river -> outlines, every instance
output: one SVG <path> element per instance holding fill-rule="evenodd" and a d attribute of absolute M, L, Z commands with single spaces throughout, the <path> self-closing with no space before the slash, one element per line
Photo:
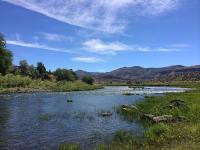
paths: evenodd
<path fill-rule="evenodd" d="M 91 91 L 73 92 L 51 93 L 48 92 L 44 93 L 34 93 L 14 94 L 0 95 L 0 149 L 15 149 L 20 150 L 35 149 L 39 150 L 50 149 L 54 150 L 58 148 L 59 144 L 66 143 L 79 143 L 82 149 L 92 149 L 97 145 L 103 143 L 107 143 L 111 141 L 115 132 L 119 130 L 125 130 L 137 134 L 141 134 L 144 130 L 143 126 L 134 122 L 129 122 L 121 118 L 116 112 L 117 107 L 123 104 L 131 104 L 144 99 L 144 95 L 150 94 L 151 95 L 159 95 L 166 92 L 182 92 L 186 90 L 182 88 L 166 87 L 150 87 L 131 89 L 127 87 L 106 87 L 103 89 Z M 109 117 L 103 117 L 99 114 L 104 111 L 110 111 L 114 114 Z M 126 96 L 122 94 L 126 92 L 136 93 L 137 95 Z M 74 101 L 70 103 L 66 101 L 69 98 Z"/>

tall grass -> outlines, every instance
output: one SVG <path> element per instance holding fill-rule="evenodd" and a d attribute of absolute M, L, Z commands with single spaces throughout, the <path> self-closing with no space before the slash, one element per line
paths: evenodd
<path fill-rule="evenodd" d="M 59 150 L 80 150 L 80 146 L 78 144 L 74 144 L 64 143 L 65 144 L 61 144 L 58 149 Z"/>
<path fill-rule="evenodd" d="M 99 85 L 90 85 L 85 83 L 81 81 L 73 81 L 75 82 L 67 81 L 61 81 L 57 82 L 55 81 L 51 81 L 45 80 L 43 81 L 39 79 L 35 80 L 32 80 L 31 78 L 18 75 L 8 74 L 4 76 L 0 75 L 0 93 L 20 92 L 45 91 L 57 91 L 59 92 L 72 91 L 91 90 L 101 88 L 103 88 Z"/>

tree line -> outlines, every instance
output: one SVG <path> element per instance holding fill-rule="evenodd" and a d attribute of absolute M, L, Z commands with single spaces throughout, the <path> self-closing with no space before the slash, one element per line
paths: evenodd
<path fill-rule="evenodd" d="M 42 62 L 38 62 L 36 67 L 33 65 L 29 65 L 27 61 L 26 60 L 22 60 L 19 62 L 19 66 L 17 66 L 13 65 L 12 60 L 13 62 L 13 55 L 11 51 L 7 49 L 6 45 L 6 41 L 3 35 L 0 32 L 0 74 L 5 75 L 9 73 L 11 73 L 15 75 L 18 75 L 27 76 L 33 79 L 49 80 L 64 81 L 62 80 L 69 81 L 73 81 L 78 80 L 78 78 L 75 72 L 71 69 L 69 69 L 59 68 L 52 72 L 49 70 L 48 72 L 45 66 Z M 82 81 L 89 84 L 93 84 L 94 80 L 90 76 L 86 76 L 84 77 L 83 77 Z"/>

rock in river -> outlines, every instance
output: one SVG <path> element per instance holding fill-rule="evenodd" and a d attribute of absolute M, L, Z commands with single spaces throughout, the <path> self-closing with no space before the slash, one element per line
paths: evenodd
<path fill-rule="evenodd" d="M 152 118 L 153 122 L 157 122 L 155 123 L 162 122 L 170 122 L 172 119 L 172 115 L 164 115 L 160 116 L 156 116 Z"/>
<path fill-rule="evenodd" d="M 100 115 L 104 117 L 109 116 L 113 115 L 112 114 L 112 112 L 101 112 L 101 114 Z"/>

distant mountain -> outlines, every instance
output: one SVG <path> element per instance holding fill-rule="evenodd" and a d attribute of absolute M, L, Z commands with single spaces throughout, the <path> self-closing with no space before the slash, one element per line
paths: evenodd
<path fill-rule="evenodd" d="M 187 66 L 175 65 L 177 66 L 173 66 L 158 68 L 144 68 L 139 66 L 129 67 L 125 67 L 114 70 L 110 72 L 101 73 L 95 72 L 88 72 L 80 70 L 76 71 L 76 73 L 79 79 L 80 79 L 84 76 L 91 76 L 97 81 L 114 81 L 118 82 L 123 81 L 136 81 L 141 80 L 139 81 L 159 80 L 169 81 L 178 80 L 200 80 L 200 65 L 192 66 Z"/>

